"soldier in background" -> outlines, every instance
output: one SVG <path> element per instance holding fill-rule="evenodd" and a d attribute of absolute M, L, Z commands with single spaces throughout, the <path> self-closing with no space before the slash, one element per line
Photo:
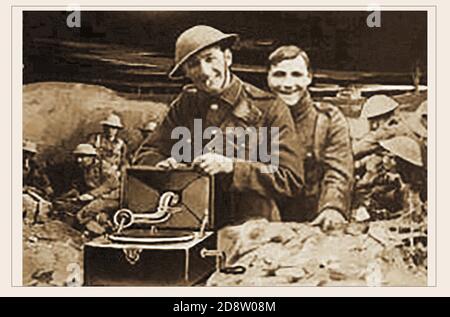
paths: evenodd
<path fill-rule="evenodd" d="M 425 200 L 421 196 L 422 189 L 427 186 L 426 170 L 424 166 L 420 145 L 415 139 L 405 136 L 401 136 L 380 142 L 380 145 L 388 152 L 395 156 L 395 168 L 401 179 L 403 186 L 402 190 L 403 194 L 403 209 L 410 212 L 413 211 L 420 213 L 422 210 L 422 204 Z"/>
<path fill-rule="evenodd" d="M 51 204 L 49 201 L 53 195 L 53 190 L 50 182 L 44 171 L 44 168 L 40 165 L 36 159 L 37 150 L 37 146 L 34 142 L 24 141 L 23 144 L 23 211 L 24 217 L 30 219 L 34 222 L 38 221 L 38 217 L 44 216 L 44 206 L 48 210 Z"/>
<path fill-rule="evenodd" d="M 28 141 L 23 141 L 23 191 L 31 190 L 42 197 L 46 199 L 50 199 L 53 193 L 53 189 L 47 176 L 44 171 L 43 167 L 37 162 L 36 158 L 37 150 L 37 146 L 35 143 Z"/>
<path fill-rule="evenodd" d="M 362 177 L 357 179 L 354 192 L 354 199 L 353 203 L 355 209 L 363 207 L 368 212 L 372 219 L 374 219 L 386 217 L 386 212 L 392 214 L 402 210 L 403 206 L 402 185 L 401 179 L 395 168 L 395 164 L 394 155 L 380 148 L 377 152 L 368 156 L 363 159 L 366 169 Z"/>
<path fill-rule="evenodd" d="M 140 143 L 138 147 L 134 153 L 131 159 L 131 165 L 135 164 L 135 158 L 138 153 L 142 151 L 142 146 L 144 146 L 146 140 L 152 136 L 156 129 L 158 125 L 156 121 L 151 120 L 141 127 L 139 129 L 141 133 L 142 138 Z"/>
<path fill-rule="evenodd" d="M 103 168 L 107 169 L 111 169 L 111 172 L 115 172 L 119 174 L 123 166 L 125 166 L 127 162 L 127 146 L 124 140 L 118 136 L 119 131 L 124 128 L 119 116 L 115 114 L 110 114 L 106 119 L 100 122 L 103 127 L 103 132 L 91 135 L 89 138 L 88 143 L 93 145 L 95 148 L 99 159 L 103 161 Z"/>
<path fill-rule="evenodd" d="M 156 121 L 151 120 L 151 121 L 148 122 L 140 128 L 139 129 L 141 133 L 142 137 L 142 140 L 144 140 L 150 136 L 156 129 L 158 125 Z"/>
<path fill-rule="evenodd" d="M 376 172 L 373 177 L 365 182 L 358 182 L 355 195 L 360 198 L 358 207 L 363 206 L 367 209 L 372 218 L 389 218 L 399 213 L 403 213 L 406 209 L 411 208 L 411 204 L 415 205 L 416 210 L 421 201 L 420 194 L 423 187 L 426 186 L 426 176 L 419 143 L 414 139 L 407 136 L 399 136 L 386 140 L 380 141 L 380 152 L 377 157 L 381 159 L 373 167 Z"/>
<path fill-rule="evenodd" d="M 354 197 L 354 205 L 361 205 L 364 198 L 368 195 L 362 194 L 366 189 L 380 180 L 380 167 L 383 161 L 383 153 L 380 142 L 384 141 L 400 136 L 408 136 L 420 142 L 422 159 L 426 171 L 426 138 L 427 134 L 426 127 L 426 101 L 411 115 L 406 119 L 398 113 L 398 103 L 393 99 L 384 95 L 376 95 L 368 99 L 364 105 L 362 115 L 369 120 L 371 131 L 360 140 L 355 142 L 353 146 L 354 155 L 356 159 L 355 165 L 356 183 Z M 386 201 L 387 209 L 399 211 L 402 207 L 401 204 L 393 194 L 392 199 Z M 426 186 L 422 186 L 421 198 L 427 199 Z"/>
<path fill-rule="evenodd" d="M 379 142 L 397 136 L 411 134 L 408 128 L 405 124 L 402 118 L 398 113 L 398 108 L 399 104 L 392 98 L 385 95 L 376 95 L 369 98 L 363 105 L 362 116 L 369 120 L 370 130 L 362 139 L 353 143 L 353 152 L 356 161 L 375 152 L 380 147 Z"/>
<path fill-rule="evenodd" d="M 382 208 L 378 206 L 368 206 L 367 199 L 369 188 L 380 181 L 380 172 L 383 168 L 383 151 L 380 145 L 380 141 L 387 140 L 396 136 L 412 134 L 398 113 L 399 104 L 392 98 L 385 95 L 376 95 L 369 98 L 364 104 L 361 116 L 367 119 L 369 123 L 370 131 L 359 140 L 353 142 L 353 151 L 355 159 L 355 189 L 353 201 L 353 207 L 357 207 L 362 205 L 373 209 Z M 395 198 L 396 190 L 392 191 L 393 198 L 389 209 L 394 210 L 400 210 L 401 204 Z"/>
<path fill-rule="evenodd" d="M 109 213 L 116 211 L 119 206 L 119 187 L 120 183 L 116 173 L 113 172 L 109 173 L 110 170 L 102 168 L 103 161 L 99 159 L 95 148 L 90 144 L 79 144 L 73 152 L 75 156 L 80 168 L 78 176 L 73 181 L 72 188 L 54 202 L 54 210 L 64 213 L 75 215 L 79 225 L 97 234 L 101 234 L 105 232 L 105 225 L 109 226 Z"/>
<path fill-rule="evenodd" d="M 308 56 L 303 50 L 295 46 L 282 46 L 273 52 L 269 58 L 268 84 L 271 90 L 279 96 L 288 106 L 296 127 L 296 141 L 305 152 L 300 158 L 304 162 L 305 178 L 305 190 L 293 199 L 285 199 L 278 202 L 283 221 L 304 221 L 309 220 L 325 229 L 331 229 L 345 222 L 349 215 L 350 200 L 353 181 L 353 158 L 348 124 L 345 118 L 338 108 L 330 104 L 314 102 L 308 91 L 308 87 L 312 80 L 312 73 Z"/>

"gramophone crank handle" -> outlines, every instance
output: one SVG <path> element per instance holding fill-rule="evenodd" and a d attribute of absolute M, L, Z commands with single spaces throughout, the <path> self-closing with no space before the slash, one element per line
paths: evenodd
<path fill-rule="evenodd" d="M 200 252 L 200 256 L 203 258 L 208 257 L 212 257 L 210 256 L 216 257 L 216 270 L 222 273 L 229 274 L 241 274 L 245 273 L 246 269 L 245 267 L 240 265 L 236 266 L 225 266 L 226 262 L 226 256 L 225 252 L 218 250 L 209 250 L 205 248 L 203 248 Z"/>
<path fill-rule="evenodd" d="M 204 248 L 200 250 L 200 255 L 202 258 L 211 257 L 215 257 L 216 259 L 216 270 L 219 271 L 220 271 L 223 266 L 223 261 L 225 257 L 225 253 L 223 251 L 217 250 L 209 250 L 205 248 Z"/>

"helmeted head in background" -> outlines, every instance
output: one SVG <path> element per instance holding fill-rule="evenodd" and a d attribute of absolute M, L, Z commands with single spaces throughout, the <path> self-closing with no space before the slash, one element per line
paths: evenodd
<path fill-rule="evenodd" d="M 73 154 L 75 155 L 77 162 L 80 166 L 85 167 L 92 165 L 95 161 L 97 156 L 97 154 L 96 150 L 94 146 L 90 144 L 80 144 L 74 149 Z"/>
<path fill-rule="evenodd" d="M 119 116 L 115 114 L 110 114 L 106 119 L 101 121 L 100 123 L 103 127 L 104 132 L 107 137 L 113 139 L 117 136 L 119 130 L 124 128 L 124 127 Z"/>
<path fill-rule="evenodd" d="M 24 140 L 23 143 L 23 170 L 29 171 L 30 167 L 30 161 L 37 153 L 37 144 L 33 142 L 28 140 Z"/>
<path fill-rule="evenodd" d="M 407 136 L 399 136 L 391 139 L 385 140 L 379 142 L 382 148 L 388 151 L 397 157 L 409 163 L 418 167 L 423 167 L 423 163 L 422 159 L 421 150 L 419 143 L 413 139 Z"/>
<path fill-rule="evenodd" d="M 210 94 L 219 94 L 226 88 L 231 76 L 230 69 L 232 62 L 232 54 L 230 48 L 239 37 L 235 34 L 226 34 L 212 27 L 203 25 L 197 25 L 183 32 L 178 38 L 176 42 L 175 55 L 175 65 L 169 74 L 169 78 L 174 79 L 188 77 L 192 82 L 196 88 Z"/>
<path fill-rule="evenodd" d="M 309 58 L 305 51 L 298 47 L 293 45 L 280 47 L 270 54 L 269 58 L 268 83 L 270 90 L 279 96 L 287 105 L 292 106 L 296 104 L 302 97 L 307 90 L 312 81 L 312 72 Z"/>
<path fill-rule="evenodd" d="M 370 126 L 370 130 L 377 130 L 381 126 L 392 118 L 395 114 L 395 112 L 399 105 L 394 99 L 385 95 L 376 95 L 367 99 L 363 106 L 362 111 L 362 116 L 368 119 Z"/>
<path fill-rule="evenodd" d="M 37 144 L 33 142 L 28 140 L 24 140 L 23 143 L 23 152 L 31 154 L 33 154 L 33 155 L 37 153 Z"/>
<path fill-rule="evenodd" d="M 143 138 L 146 138 L 149 134 L 154 132 L 156 129 L 158 125 L 159 124 L 155 121 L 150 121 L 148 122 L 139 128 L 139 129 L 141 133 Z"/>
<path fill-rule="evenodd" d="M 392 155 L 395 156 L 395 161 L 396 169 L 400 174 L 404 181 L 411 184 L 418 184 L 423 181 L 425 168 L 424 169 L 424 164 L 421 146 L 415 139 L 407 136 L 400 136 L 385 140 L 379 142 L 382 148 L 387 151 Z"/>

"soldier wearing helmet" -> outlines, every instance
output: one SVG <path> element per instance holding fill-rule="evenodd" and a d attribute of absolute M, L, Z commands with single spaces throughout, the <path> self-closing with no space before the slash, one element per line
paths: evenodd
<path fill-rule="evenodd" d="M 32 190 L 43 197 L 47 199 L 51 197 L 53 192 L 50 182 L 43 168 L 36 159 L 36 155 L 38 152 L 36 143 L 27 140 L 23 142 L 23 184 L 24 188 Z"/>
<path fill-rule="evenodd" d="M 423 164 L 422 157 L 420 151 L 420 146 L 417 141 L 409 137 L 405 136 L 399 136 L 388 140 L 384 140 L 380 141 L 381 147 L 386 150 L 393 154 L 399 160 L 404 162 L 420 168 L 422 168 Z"/>
<path fill-rule="evenodd" d="M 108 117 L 100 122 L 103 128 L 103 132 L 94 134 L 89 137 L 87 143 L 91 144 L 95 147 L 99 159 L 103 160 L 103 167 L 119 173 L 122 167 L 126 165 L 127 157 L 127 146 L 124 140 L 118 136 L 119 131 L 124 128 L 124 127 L 119 116 L 115 114 L 110 114 Z"/>
<path fill-rule="evenodd" d="M 36 159 L 36 155 L 38 152 L 36 143 L 26 140 L 23 143 L 23 213 L 24 217 L 32 216 L 35 222 L 40 213 L 42 213 L 41 206 L 42 203 L 49 205 L 49 201 L 53 194 L 53 189 L 49 179 L 44 171 L 43 167 Z"/>
<path fill-rule="evenodd" d="M 368 99 L 363 106 L 362 114 L 361 115 L 368 120 L 370 127 L 370 131 L 360 140 L 353 143 L 353 150 L 355 159 L 360 159 L 367 155 L 375 152 L 379 147 L 379 141 L 389 139 L 396 136 L 411 134 L 409 130 L 400 116 L 398 115 L 397 110 L 399 105 L 394 99 L 385 95 L 375 95 Z"/>
<path fill-rule="evenodd" d="M 139 129 L 141 133 L 142 137 L 143 141 L 144 140 L 152 134 L 156 129 L 158 125 L 156 121 L 151 120 L 151 121 L 148 122 L 140 128 Z"/>
<path fill-rule="evenodd" d="M 427 201 L 427 174 L 421 146 L 419 142 L 414 138 L 406 136 L 400 136 L 388 140 L 380 141 L 380 144 L 383 149 L 395 156 L 395 165 L 402 180 L 414 194 L 419 194 L 422 201 Z"/>
<path fill-rule="evenodd" d="M 103 161 L 98 158 L 98 154 L 96 148 L 90 144 L 79 144 L 73 152 L 79 167 L 78 173 L 73 180 L 71 189 L 66 193 L 57 199 L 54 205 L 54 210 L 60 213 L 76 215 L 79 225 L 97 228 L 93 231 L 97 233 L 103 233 L 99 226 L 89 222 L 96 221 L 100 217 L 106 222 L 109 218 L 103 213 L 114 212 L 118 207 L 119 189 L 119 179 L 116 173 L 107 171 L 111 171 L 102 167 Z"/>
<path fill-rule="evenodd" d="M 235 221 L 241 221 L 253 217 L 263 217 L 274 220 L 280 218 L 275 203 L 276 198 L 295 195 L 302 188 L 302 165 L 298 161 L 299 149 L 295 137 L 295 127 L 287 107 L 275 95 L 261 90 L 243 81 L 231 72 L 232 54 L 230 48 L 237 38 L 237 34 L 225 34 L 214 28 L 202 24 L 186 30 L 177 38 L 175 52 L 175 65 L 168 76 L 173 79 L 187 77 L 193 83 L 184 88 L 172 104 L 169 112 L 160 127 L 139 152 L 136 161 L 140 164 L 155 164 L 162 168 L 176 168 L 180 162 L 187 163 L 211 175 L 217 175 L 221 190 L 231 195 Z M 175 159 L 171 152 L 176 141 L 169 138 L 176 127 L 184 127 L 195 135 L 194 119 L 200 119 L 202 123 L 202 132 L 209 132 L 208 128 L 217 127 L 221 135 L 226 135 L 226 128 L 239 128 L 245 131 L 264 127 L 268 129 L 278 128 L 278 167 L 273 170 L 270 164 L 261 160 L 239 159 L 218 149 L 214 152 L 203 151 L 211 140 L 202 140 L 200 151 L 194 146 L 188 159 Z M 237 145 L 233 140 L 226 144 L 236 148 L 242 147 L 248 153 L 254 144 L 248 142 Z"/>
<path fill-rule="evenodd" d="M 353 151 L 355 159 L 355 180 L 356 180 L 353 205 L 357 207 L 364 204 L 367 208 L 368 203 L 364 201 L 365 197 L 370 196 L 372 192 L 383 192 L 387 187 L 382 184 L 378 184 L 380 180 L 380 175 L 384 175 L 383 160 L 386 160 L 386 154 L 380 145 L 380 141 L 387 140 L 399 136 L 412 134 L 410 130 L 403 119 L 398 113 L 399 104 L 391 97 L 384 95 L 374 95 L 366 100 L 363 106 L 361 117 L 369 121 L 370 131 L 359 140 L 354 140 L 353 145 Z M 401 202 L 393 196 L 392 200 L 384 200 L 392 202 L 389 208 L 397 210 L 401 207 Z M 372 205 L 371 209 L 376 209 L 379 207 Z M 390 193 L 396 193 L 393 189 Z"/>
<path fill-rule="evenodd" d="M 135 160 L 137 156 L 139 152 L 140 154 L 142 147 L 147 146 L 149 145 L 145 143 L 147 139 L 148 139 L 153 135 L 156 130 L 157 126 L 158 128 L 158 124 L 156 121 L 152 120 L 146 123 L 139 128 L 142 138 L 140 142 L 139 141 L 139 145 L 132 156 L 130 160 L 130 164 L 134 165 L 136 163 Z"/>
<path fill-rule="evenodd" d="M 308 56 L 303 50 L 296 46 L 291 45 L 279 47 L 269 57 L 268 86 L 275 93 L 288 105 L 296 126 L 296 141 L 305 151 L 305 156 L 298 158 L 304 162 L 305 176 L 305 190 L 293 199 L 287 199 L 279 203 L 284 221 L 299 221 L 312 220 L 314 224 L 321 225 L 323 229 L 329 229 L 344 223 L 348 217 L 350 204 L 350 199 L 353 182 L 353 160 L 349 128 L 345 118 L 338 108 L 329 104 L 314 102 L 307 89 L 312 80 L 312 73 Z"/>
<path fill-rule="evenodd" d="M 424 172 L 420 146 L 416 140 L 407 136 L 400 136 L 385 140 L 379 141 L 380 148 L 375 165 L 372 160 L 374 172 L 371 181 L 365 183 L 362 181 L 358 182 L 357 191 L 360 199 L 360 203 L 365 206 L 373 217 L 383 211 L 389 212 L 385 217 L 397 212 L 402 212 L 410 206 L 408 200 L 411 194 L 416 202 L 420 200 L 418 195 L 423 195 L 422 191 L 426 186 L 426 176 Z M 424 198 L 426 201 L 426 192 Z"/>

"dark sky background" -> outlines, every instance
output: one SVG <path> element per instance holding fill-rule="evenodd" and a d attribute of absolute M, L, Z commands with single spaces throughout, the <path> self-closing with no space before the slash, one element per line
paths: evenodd
<path fill-rule="evenodd" d="M 296 11 L 274 12 L 242 11 L 222 12 L 130 11 L 92 12 L 86 11 L 81 13 L 81 29 L 69 29 L 65 23 L 68 12 L 24 12 L 24 43 L 35 38 L 49 38 L 76 41 L 89 41 L 105 43 L 118 43 L 143 48 L 162 51 L 172 54 L 177 36 L 188 27 L 198 24 L 206 24 L 219 28 L 225 32 L 235 32 L 240 34 L 242 39 L 274 39 L 278 44 L 291 43 L 299 45 L 308 51 L 317 68 L 371 71 L 410 71 L 417 60 L 426 67 L 427 41 L 427 19 L 426 12 L 381 12 L 381 28 L 369 28 L 366 24 L 366 18 L 370 12 L 353 11 L 339 12 Z"/>
<path fill-rule="evenodd" d="M 380 82 L 395 84 L 412 84 L 411 73 L 417 64 L 423 73 L 421 82 L 426 84 L 427 38 L 427 11 L 381 11 L 381 27 L 368 28 L 366 21 L 371 12 L 365 11 L 100 11 L 81 11 L 81 28 L 69 28 L 65 23 L 70 12 L 61 11 L 23 11 L 23 37 L 24 83 L 53 80 L 87 82 L 136 86 L 156 79 L 167 86 L 167 79 L 162 75 L 171 65 L 176 39 L 185 29 L 198 24 L 207 24 L 228 33 L 239 33 L 241 40 L 234 48 L 234 64 L 264 66 L 271 51 L 283 44 L 296 44 L 308 52 L 314 70 L 396 73 L 392 79 L 384 79 Z M 151 69 L 130 64 L 136 59 L 129 51 L 157 53 L 159 58 L 150 57 L 148 63 L 157 64 L 160 75 L 150 74 Z M 121 65 L 105 63 L 105 59 L 124 59 Z M 64 41 L 84 43 L 78 47 L 60 45 Z M 107 45 L 90 50 L 86 43 Z M 115 45 L 120 45 L 121 49 L 115 49 Z M 138 56 L 145 62 L 146 57 Z"/>

